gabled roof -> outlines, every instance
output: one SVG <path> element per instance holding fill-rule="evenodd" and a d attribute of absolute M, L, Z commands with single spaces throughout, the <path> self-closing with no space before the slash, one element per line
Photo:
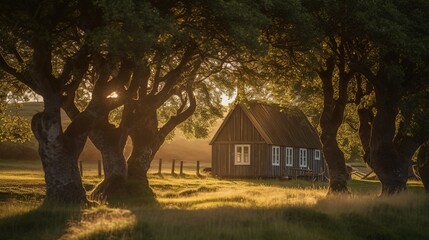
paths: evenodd
<path fill-rule="evenodd" d="M 234 109 L 238 107 L 242 109 L 245 114 L 263 138 L 267 144 L 295 147 L 316 148 L 320 149 L 321 147 L 319 136 L 302 111 L 295 107 L 279 107 L 277 106 L 254 102 L 250 102 L 246 104 L 239 104 L 232 110 L 228 114 L 209 144 L 213 144 L 219 134 L 228 121 L 234 111 Z"/>

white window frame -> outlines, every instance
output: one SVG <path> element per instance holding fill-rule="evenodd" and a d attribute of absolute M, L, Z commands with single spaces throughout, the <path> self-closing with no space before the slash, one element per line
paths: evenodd
<path fill-rule="evenodd" d="M 234 149 L 234 161 L 235 165 L 250 165 L 251 157 L 250 159 L 251 153 L 251 149 L 250 144 L 236 144 Z M 248 153 L 247 160 L 244 155 L 244 150 L 247 146 L 248 150 Z M 240 159 L 238 159 L 238 149 L 240 149 L 240 152 L 243 153 L 242 156 L 240 154 Z"/>
<path fill-rule="evenodd" d="M 285 166 L 293 166 L 293 148 L 291 147 L 286 147 L 285 152 L 285 159 L 286 161 Z"/>
<path fill-rule="evenodd" d="M 318 149 L 316 149 L 315 152 L 315 158 L 314 156 L 315 160 L 320 160 L 321 158 L 321 151 Z"/>
<path fill-rule="evenodd" d="M 272 166 L 280 166 L 280 146 L 272 146 Z"/>
<path fill-rule="evenodd" d="M 299 151 L 299 166 L 300 168 L 304 168 L 308 167 L 308 160 L 307 149 L 303 148 L 300 148 Z"/>

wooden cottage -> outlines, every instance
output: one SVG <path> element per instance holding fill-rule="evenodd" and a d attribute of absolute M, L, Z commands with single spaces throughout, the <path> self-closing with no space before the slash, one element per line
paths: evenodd
<path fill-rule="evenodd" d="M 321 144 L 317 133 L 302 111 L 296 108 L 281 108 L 276 106 L 253 102 L 245 104 L 239 104 L 228 114 L 211 141 L 212 149 L 212 175 L 220 177 L 295 177 L 303 176 L 323 178 L 325 167 L 323 156 L 321 152 Z"/>

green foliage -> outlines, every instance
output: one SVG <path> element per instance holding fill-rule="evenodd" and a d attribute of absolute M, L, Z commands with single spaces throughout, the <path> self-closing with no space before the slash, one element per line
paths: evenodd
<path fill-rule="evenodd" d="M 101 14 L 101 19 L 99 19 L 98 28 L 88 32 L 89 44 L 98 52 L 102 54 L 109 54 L 109 58 L 125 58 L 134 59 L 138 61 L 146 57 L 147 52 L 160 40 L 161 36 L 164 32 L 177 32 L 171 22 L 171 18 L 163 18 L 156 9 L 148 1 L 107 1 L 101 0 L 95 2 L 95 6 Z M 172 46 L 164 46 L 168 48 Z M 167 44 L 165 41 L 163 44 Z"/>
<path fill-rule="evenodd" d="M 0 142 L 6 142 L 23 143 L 32 139 L 32 134 L 29 120 L 25 118 L 11 114 L 4 113 L 4 110 L 0 114 Z"/>
<path fill-rule="evenodd" d="M 406 136 L 413 136 L 419 139 L 426 139 L 429 134 L 429 120 L 428 116 L 429 108 L 429 89 L 423 90 L 423 89 L 415 94 L 411 94 L 404 96 L 401 102 L 400 111 L 401 109 L 400 116 L 401 124 L 405 125 L 405 129 L 401 129 L 406 132 L 405 133 Z"/>
<path fill-rule="evenodd" d="M 359 24 L 355 31 L 371 41 L 371 45 L 374 49 L 370 59 L 366 59 L 365 63 L 374 73 L 378 73 L 378 82 L 374 82 L 380 88 L 388 89 L 400 101 L 399 108 L 400 114 L 397 119 L 400 133 L 408 137 L 413 137 L 419 142 L 424 142 L 428 135 L 427 105 L 429 81 L 428 82 L 429 64 L 429 18 L 425 12 L 429 11 L 429 5 L 427 1 L 416 0 L 407 2 L 399 1 L 379 1 L 363 2 L 359 5 L 356 17 Z"/>
<path fill-rule="evenodd" d="M 429 43 L 427 36 L 429 32 L 428 23 L 428 17 L 426 13 L 429 8 L 429 5 L 427 1 L 418 0 L 405 2 L 397 0 L 388 2 L 382 1 L 361 2 L 356 15 L 359 22 L 359 27 L 355 31 L 365 31 L 365 35 L 373 39 L 378 45 L 384 53 L 391 51 L 397 51 L 407 58 L 418 60 L 424 59 L 427 55 Z"/>
<path fill-rule="evenodd" d="M 2 76 L 0 74 L 0 78 L 4 78 L 0 82 L 0 143 L 3 142 L 24 143 L 32 139 L 32 134 L 31 130 L 30 121 L 28 118 L 20 116 L 16 114 L 16 110 L 22 106 L 17 102 L 27 101 L 30 99 L 31 95 L 27 88 L 17 82 L 12 80 L 6 75 Z"/>

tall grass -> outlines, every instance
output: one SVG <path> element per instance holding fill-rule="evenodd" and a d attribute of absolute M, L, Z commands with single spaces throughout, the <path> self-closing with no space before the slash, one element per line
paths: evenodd
<path fill-rule="evenodd" d="M 150 183 L 157 196 L 158 205 L 115 208 L 100 206 L 85 210 L 66 207 L 47 208 L 40 206 L 44 195 L 43 176 L 40 171 L 8 168 L 0 168 L 0 239 L 195 239 L 388 239 L 429 239 L 429 202 L 420 183 L 412 182 L 408 193 L 393 197 L 378 197 L 379 183 L 375 181 L 365 181 L 351 180 L 349 185 L 353 194 L 346 197 L 342 196 L 326 197 L 326 183 L 314 183 L 303 181 L 251 180 L 221 180 L 206 176 L 200 179 L 194 176 L 176 177 L 167 174 L 161 177 L 154 174 L 150 175 Z M 99 181 L 95 171 L 84 177 L 85 186 L 89 189 Z"/>

